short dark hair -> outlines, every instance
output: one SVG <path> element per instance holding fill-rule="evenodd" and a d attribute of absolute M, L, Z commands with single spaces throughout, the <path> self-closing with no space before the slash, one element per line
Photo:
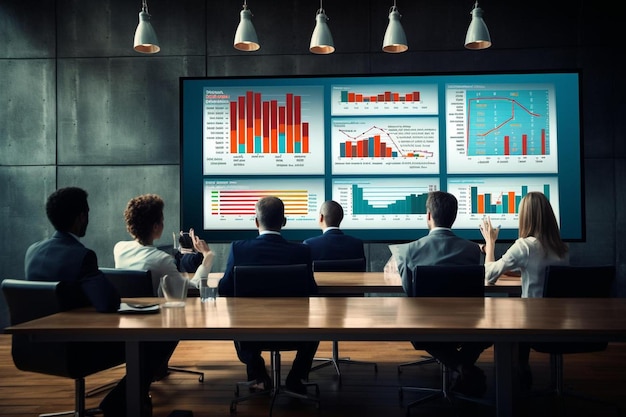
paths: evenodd
<path fill-rule="evenodd" d="M 268 196 L 261 199 L 257 202 L 255 207 L 256 211 L 256 218 L 260 226 L 267 230 L 280 231 L 285 223 L 284 204 L 280 198 L 273 196 Z"/>
<path fill-rule="evenodd" d="M 456 197 L 452 194 L 441 191 L 433 191 L 428 194 L 426 205 L 426 209 L 430 213 L 436 227 L 442 227 L 451 228 L 457 216 L 458 204 Z"/>
<path fill-rule="evenodd" d="M 344 212 L 341 205 L 335 201 L 331 200 L 328 200 L 323 203 L 321 207 L 320 212 L 324 217 L 325 222 L 327 226 L 335 227 L 339 227 L 342 220 L 344 216 Z"/>
<path fill-rule="evenodd" d="M 67 187 L 56 190 L 48 198 L 46 204 L 46 213 L 49 220 L 56 230 L 65 232 L 69 231 L 77 218 L 83 213 L 88 213 L 89 209 L 87 200 L 88 194 L 85 190 L 77 187 Z"/>
<path fill-rule="evenodd" d="M 161 197 L 155 194 L 144 194 L 136 197 L 130 200 L 127 204 L 124 214 L 127 230 L 140 243 L 145 245 L 151 237 L 154 224 L 163 220 L 163 214 L 164 202 Z"/>

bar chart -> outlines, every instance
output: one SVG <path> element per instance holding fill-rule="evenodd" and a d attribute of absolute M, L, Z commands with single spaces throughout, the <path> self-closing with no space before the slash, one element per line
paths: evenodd
<path fill-rule="evenodd" d="M 486 85 L 469 88 L 451 87 L 446 92 L 446 110 L 448 117 L 446 122 L 448 163 L 453 173 L 470 173 L 491 172 L 495 169 L 501 172 L 520 173 L 530 172 L 549 173 L 557 173 L 558 167 L 556 117 L 556 105 L 553 85 L 529 85 L 526 89 L 505 85 Z"/>
<path fill-rule="evenodd" d="M 383 221 L 390 227 L 394 228 L 394 219 L 398 222 L 397 227 L 402 223 L 406 225 L 406 221 L 415 221 L 423 228 L 426 211 L 426 202 L 428 191 L 439 190 L 439 178 L 397 178 L 393 179 L 387 178 L 354 178 L 350 179 L 338 179 L 333 181 L 333 199 L 339 202 L 344 208 L 345 214 L 342 228 L 363 227 L 366 222 L 371 222 L 372 227 L 376 227 L 376 222 Z"/>
<path fill-rule="evenodd" d="M 333 85 L 331 90 L 332 100 L 331 112 L 333 116 L 412 115 L 436 115 L 438 111 L 438 99 L 436 85 L 428 84 L 421 85 L 407 84 L 372 85 Z"/>
<path fill-rule="evenodd" d="M 288 220 L 286 227 L 295 228 L 309 228 L 317 224 L 317 217 L 320 205 L 324 200 L 324 184 L 322 179 L 245 179 L 217 180 L 205 179 L 204 184 L 204 227 L 210 231 L 210 227 L 236 227 L 241 228 L 242 223 L 248 223 L 251 229 L 255 229 L 255 204 L 262 198 L 268 196 L 275 196 L 281 199 L 285 206 L 285 215 Z"/>
<path fill-rule="evenodd" d="M 398 187 L 391 190 L 385 187 L 367 186 L 361 186 L 354 184 L 352 186 L 352 200 L 353 214 L 358 215 L 362 215 L 391 214 L 395 215 L 412 214 L 426 214 L 426 210 L 425 205 L 428 193 L 413 193 L 410 189 Z"/>
<path fill-rule="evenodd" d="M 494 178 L 478 178 L 452 179 L 448 180 L 448 191 L 457 197 L 459 205 L 457 220 L 455 224 L 466 227 L 472 226 L 477 227 L 478 223 L 484 216 L 488 216 L 503 228 L 518 228 L 518 210 L 521 199 L 529 192 L 534 191 L 543 193 L 550 201 L 555 213 L 559 213 L 559 208 L 558 195 L 558 186 L 556 177 L 528 177 L 522 178 L 518 177 L 510 178 L 498 177 Z"/>
<path fill-rule="evenodd" d="M 230 150 L 232 154 L 243 153 L 309 153 L 309 123 L 302 120 L 302 96 L 291 93 L 286 93 L 284 99 L 284 105 L 280 105 L 277 99 L 263 100 L 260 92 L 247 91 L 245 95 L 240 96 L 230 103 Z"/>
<path fill-rule="evenodd" d="M 352 91 L 346 89 L 340 91 L 341 99 L 339 100 L 343 103 L 364 102 L 420 102 L 420 92 L 416 91 L 405 93 L 401 93 L 394 91 L 385 91 L 381 93 L 370 95 Z"/>
<path fill-rule="evenodd" d="M 479 193 L 478 187 L 474 186 L 470 187 L 471 198 L 471 213 L 476 214 L 514 214 L 518 213 L 518 209 L 520 201 L 528 192 L 528 185 L 522 185 L 519 192 L 510 190 L 500 191 L 498 195 L 493 195 L 489 192 Z M 544 184 L 542 192 L 550 199 L 550 188 L 549 184 Z"/>
<path fill-rule="evenodd" d="M 323 98 L 321 88 L 312 86 L 284 89 L 269 87 L 232 88 L 214 95 L 215 90 L 207 88 L 203 110 L 203 135 L 204 174 L 235 174 L 243 170 L 254 171 L 260 174 L 323 174 L 324 147 L 323 142 Z"/>
<path fill-rule="evenodd" d="M 334 119 L 332 123 L 333 174 L 367 174 L 371 173 L 390 174 L 413 174 L 417 172 L 427 174 L 437 174 L 439 170 L 439 151 L 438 136 L 439 128 L 436 118 L 429 117 L 409 118 L 405 117 L 395 118 L 342 118 Z"/>

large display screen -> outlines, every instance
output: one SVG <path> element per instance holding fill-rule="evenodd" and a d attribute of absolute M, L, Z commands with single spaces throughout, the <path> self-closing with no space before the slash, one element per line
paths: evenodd
<path fill-rule="evenodd" d="M 285 201 L 287 222 L 282 235 L 293 241 L 321 234 L 317 220 L 321 203 L 329 198 L 341 203 L 346 213 L 341 226 L 346 232 L 370 242 L 391 242 L 412 240 L 427 234 L 425 202 L 429 190 L 445 190 L 457 196 L 460 210 L 452 230 L 467 239 L 483 240 L 477 227 L 483 216 L 490 216 L 494 225 L 501 225 L 500 239 L 512 240 L 518 237 L 518 203 L 528 191 L 542 191 L 550 200 L 565 240 L 580 241 L 585 239 L 580 116 L 580 74 L 576 72 L 542 73 L 343 76 L 306 77 L 180 78 L 181 132 L 181 227 L 203 229 L 206 239 L 215 243 L 255 237 L 254 204 L 262 196 L 275 195 Z"/>

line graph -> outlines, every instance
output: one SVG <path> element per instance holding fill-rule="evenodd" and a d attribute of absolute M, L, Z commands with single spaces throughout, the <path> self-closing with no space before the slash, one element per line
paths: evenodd
<path fill-rule="evenodd" d="M 366 174 L 370 173 L 383 174 L 391 174 L 438 173 L 439 165 L 439 127 L 437 117 L 374 117 L 370 118 L 360 117 L 353 118 L 335 118 L 332 122 L 332 161 L 334 174 Z"/>
<path fill-rule="evenodd" d="M 348 138 L 344 142 L 340 143 L 340 157 L 393 157 L 416 158 L 432 158 L 434 153 L 432 151 L 421 149 L 416 149 L 409 151 L 405 151 L 394 137 L 389 131 L 382 127 L 376 126 L 372 126 L 365 131 L 357 135 L 353 135 L 349 132 L 340 129 L 338 130 Z"/>
<path fill-rule="evenodd" d="M 486 101 L 500 100 L 504 100 L 510 102 L 511 106 L 511 116 L 499 125 L 481 134 L 477 134 L 480 136 L 486 136 L 498 130 L 516 119 L 516 107 L 520 107 L 521 109 L 525 111 L 532 116 L 537 117 L 541 117 L 541 115 L 533 112 L 528 109 L 516 100 L 504 97 L 492 97 L 494 98 L 480 99 Z M 471 110 L 468 114 L 468 120 L 472 119 L 471 118 Z M 473 99 L 469 101 L 478 100 L 478 99 Z M 472 107 L 470 104 L 470 109 Z"/>
<path fill-rule="evenodd" d="M 468 156 L 478 156 L 497 155 L 507 156 L 550 155 L 550 127 L 548 113 L 548 90 L 517 90 L 499 91 L 467 91 L 467 131 L 466 144 Z"/>

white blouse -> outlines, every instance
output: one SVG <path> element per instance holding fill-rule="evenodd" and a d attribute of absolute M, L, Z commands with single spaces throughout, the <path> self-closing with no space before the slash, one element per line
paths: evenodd
<path fill-rule="evenodd" d="M 154 294 L 156 295 L 158 291 L 160 280 L 163 275 L 175 275 L 182 276 L 176 266 L 174 257 L 167 253 L 151 245 L 145 246 L 134 240 L 132 241 L 120 241 L 114 247 L 114 254 L 115 268 L 143 270 L 151 270 Z M 201 279 L 208 277 L 210 270 L 201 264 L 190 281 L 191 285 L 198 287 Z"/>
<path fill-rule="evenodd" d="M 569 265 L 569 253 L 562 258 L 551 252 L 546 255 L 542 245 L 536 238 L 532 237 L 518 238 L 499 260 L 492 262 L 485 263 L 485 280 L 490 283 L 495 283 L 500 275 L 505 271 L 519 269 L 521 273 L 522 297 L 527 298 L 538 298 L 543 296 L 543 292 L 546 267 L 550 265 Z"/>

